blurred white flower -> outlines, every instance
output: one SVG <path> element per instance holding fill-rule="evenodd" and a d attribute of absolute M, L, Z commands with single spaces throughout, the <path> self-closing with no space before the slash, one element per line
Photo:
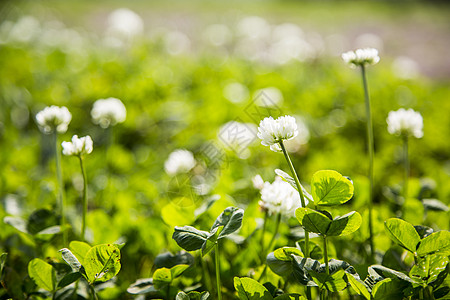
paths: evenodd
<path fill-rule="evenodd" d="M 81 156 L 85 154 L 90 154 L 93 150 L 93 142 L 90 136 L 87 136 L 79 138 L 78 138 L 77 134 L 72 137 L 72 142 L 62 142 L 63 151 L 62 149 L 62 151 L 64 155 L 71 156 Z"/>
<path fill-rule="evenodd" d="M 184 173 L 190 171 L 196 164 L 193 154 L 189 150 L 179 149 L 172 152 L 164 163 L 164 167 L 167 174 L 173 176 L 179 173 Z"/>
<path fill-rule="evenodd" d="M 126 8 L 121 8 L 113 11 L 108 17 L 108 31 L 113 34 L 118 34 L 126 37 L 130 37 L 142 34 L 144 29 L 144 23 L 142 19 L 139 15 L 132 11 Z"/>
<path fill-rule="evenodd" d="M 218 46 L 223 46 L 230 42 L 232 38 L 232 33 L 228 26 L 224 24 L 212 24 L 207 27 L 203 33 L 205 39 L 210 43 L 215 46 L 220 47 Z"/>
<path fill-rule="evenodd" d="M 349 51 L 342 54 L 342 59 L 348 64 L 352 67 L 360 66 L 373 65 L 379 62 L 380 58 L 378 55 L 378 50 L 374 48 L 365 48 L 363 49 L 358 49 L 354 51 Z"/>
<path fill-rule="evenodd" d="M 224 87 L 223 92 L 224 97 L 228 100 L 233 103 L 239 103 L 244 101 L 249 98 L 249 93 L 248 88 L 244 85 L 240 83 L 236 82 L 231 82 Z"/>
<path fill-rule="evenodd" d="M 262 89 L 256 90 L 253 94 L 253 98 L 255 102 L 258 106 L 265 107 L 272 107 L 281 104 L 283 101 L 283 95 L 281 91 L 277 88 L 275 87 L 267 87 Z"/>
<path fill-rule="evenodd" d="M 398 110 L 389 112 L 387 120 L 388 128 L 389 133 L 397 135 L 401 135 L 412 136 L 419 138 L 423 137 L 423 119 L 420 113 L 416 112 L 412 109 L 405 110 L 403 107 Z"/>
<path fill-rule="evenodd" d="M 269 214 L 275 214 L 280 213 L 284 216 L 289 217 L 293 217 L 296 209 L 301 207 L 301 203 L 300 199 L 299 194 L 290 184 L 284 181 L 280 177 L 276 176 L 274 183 L 265 182 L 263 187 L 260 192 L 261 194 L 261 200 L 259 203 L 261 207 L 269 212 Z"/>
<path fill-rule="evenodd" d="M 123 103 L 119 99 L 115 98 L 109 98 L 105 99 L 100 99 L 95 102 L 91 111 L 91 116 L 94 123 L 99 125 L 103 128 L 107 128 L 116 124 L 124 122 L 126 118 L 126 109 Z"/>
<path fill-rule="evenodd" d="M 401 56 L 396 58 L 392 64 L 392 70 L 394 74 L 398 77 L 402 79 L 413 79 L 419 76 L 420 73 L 419 68 L 420 70 L 418 63 L 412 59 L 404 56 Z"/>
<path fill-rule="evenodd" d="M 252 179 L 253 187 L 257 189 L 262 190 L 264 186 L 264 182 L 262 178 L 258 173 L 257 175 L 255 175 Z"/>
<path fill-rule="evenodd" d="M 172 55 L 178 55 L 183 54 L 189 52 L 191 46 L 191 42 L 188 36 L 182 32 L 180 31 L 172 31 L 167 34 L 164 38 L 165 45 L 168 53 Z"/>
<path fill-rule="evenodd" d="M 248 39 L 265 39 L 269 37 L 271 30 L 270 24 L 263 18 L 256 16 L 249 16 L 240 20 L 237 26 L 237 32 L 241 35 Z"/>
<path fill-rule="evenodd" d="M 58 133 L 65 133 L 72 118 L 72 116 L 66 106 L 60 107 L 52 105 L 52 106 L 44 108 L 44 109 L 36 114 L 36 120 L 39 127 L 44 134 L 49 134 L 55 131 L 55 128 Z"/>
<path fill-rule="evenodd" d="M 22 42 L 26 43 L 31 41 L 39 35 L 41 28 L 40 22 L 32 16 L 23 16 L 15 23 L 10 32 L 9 37 L 12 41 Z"/>
<path fill-rule="evenodd" d="M 272 151 L 279 151 L 280 149 L 278 143 L 283 140 L 289 140 L 294 138 L 298 133 L 296 121 L 294 117 L 285 115 L 287 116 L 278 117 L 275 121 L 272 117 L 267 117 L 261 121 L 258 128 L 258 132 L 257 136 L 262 140 L 261 144 L 266 146 L 270 146 Z"/>

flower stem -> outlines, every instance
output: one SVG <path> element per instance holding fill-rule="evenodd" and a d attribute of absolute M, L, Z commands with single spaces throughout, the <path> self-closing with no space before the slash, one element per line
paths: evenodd
<path fill-rule="evenodd" d="M 277 216 L 275 228 L 273 235 L 270 242 L 269 243 L 267 248 L 270 252 L 273 243 L 275 239 L 277 234 L 278 234 L 279 226 L 281 222 L 281 213 L 278 213 Z M 263 270 L 258 280 L 259 281 L 265 276 L 267 269 L 267 262 L 265 262 L 264 265 L 265 265 Z"/>
<path fill-rule="evenodd" d="M 281 147 L 281 148 L 286 159 L 296 184 L 300 197 L 302 207 L 306 207 L 306 205 L 305 201 L 301 184 L 300 184 L 298 176 L 287 151 L 282 140 L 281 139 L 279 143 Z M 305 257 L 309 257 L 309 232 L 305 230 Z"/>
<path fill-rule="evenodd" d="M 361 72 L 363 84 L 365 100 L 367 127 L 367 145 L 369 156 L 369 170 L 368 175 L 370 184 L 369 191 L 369 199 L 368 203 L 369 217 L 369 236 L 370 252 L 370 256 L 371 262 L 374 262 L 374 253 L 373 230 L 373 217 L 372 213 L 373 201 L 373 186 L 374 178 L 373 171 L 374 149 L 374 143 L 372 117 L 370 100 L 365 69 L 365 65 L 361 65 Z"/>
<path fill-rule="evenodd" d="M 262 231 L 260 245 L 261 243 L 261 259 L 262 263 L 264 261 L 265 253 L 264 242 L 264 238 L 266 230 L 266 225 L 268 217 L 268 213 L 267 209 L 264 213 L 264 219 Z"/>
<path fill-rule="evenodd" d="M 87 209 L 87 178 L 83 162 L 83 158 L 79 155 L 80 166 L 83 178 L 83 190 L 82 205 L 83 209 L 82 214 L 82 221 L 81 234 L 81 238 L 84 242 L 85 240 L 86 221 Z"/>
<path fill-rule="evenodd" d="M 60 210 L 61 218 L 61 225 L 63 232 L 63 245 L 66 246 L 68 245 L 68 233 L 65 227 L 66 222 L 65 217 L 65 202 L 63 188 L 62 168 L 61 165 L 61 154 L 59 150 L 58 141 L 58 135 L 56 131 L 55 132 L 54 137 L 55 143 L 54 141 L 55 149 L 55 155 L 56 169 L 58 185 L 58 202 Z"/>
<path fill-rule="evenodd" d="M 220 300 L 222 299 L 221 288 L 220 269 L 219 254 L 219 245 L 220 244 L 216 243 L 215 250 L 215 262 L 216 276 L 217 288 L 218 296 L 218 300 Z"/>
<path fill-rule="evenodd" d="M 408 151 L 408 137 L 407 135 L 403 135 L 403 145 L 404 165 L 404 184 L 403 188 L 404 198 L 405 202 L 408 196 L 408 184 L 410 169 Z"/>

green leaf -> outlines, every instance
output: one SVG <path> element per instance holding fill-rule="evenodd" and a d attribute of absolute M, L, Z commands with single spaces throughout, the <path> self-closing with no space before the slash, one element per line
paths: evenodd
<path fill-rule="evenodd" d="M 0 256 L 0 279 L 1 281 L 1 277 L 4 266 L 6 261 L 7 255 L 7 253 L 2 253 Z"/>
<path fill-rule="evenodd" d="M 54 212 L 47 209 L 39 209 L 32 212 L 28 219 L 27 225 L 27 229 L 29 233 L 34 235 L 37 234 L 45 229 L 46 229 L 53 226 L 58 225 L 58 218 L 56 214 Z"/>
<path fill-rule="evenodd" d="M 425 256 L 425 255 L 437 253 L 446 256 L 450 255 L 450 231 L 439 231 L 431 234 L 423 239 L 422 240 L 417 250 L 417 254 L 421 257 Z"/>
<path fill-rule="evenodd" d="M 153 283 L 156 289 L 160 290 L 167 286 L 171 284 L 174 279 L 179 276 L 188 268 L 189 268 L 189 265 L 177 265 L 169 269 L 167 268 L 161 268 L 156 270 L 153 275 Z"/>
<path fill-rule="evenodd" d="M 29 276 L 33 279 L 37 286 L 51 292 L 55 290 L 55 272 L 52 266 L 39 258 L 36 258 L 29 262 L 28 267 L 28 272 Z"/>
<path fill-rule="evenodd" d="M 192 292 L 187 293 L 183 292 L 179 292 L 176 297 L 176 300 L 205 300 L 209 299 L 210 293 L 205 291 L 203 292 L 190 291 Z"/>
<path fill-rule="evenodd" d="M 327 236 L 342 236 L 350 234 L 358 230 L 361 225 L 362 221 L 361 215 L 357 212 L 353 211 L 343 216 L 336 218 L 332 220 L 331 224 L 326 233 Z"/>
<path fill-rule="evenodd" d="M 440 201 L 436 199 L 423 199 L 422 201 L 423 205 L 426 210 L 435 211 L 449 211 L 449 207 L 447 205 Z"/>
<path fill-rule="evenodd" d="M 211 232 L 207 239 L 203 244 L 201 250 L 202 257 L 209 253 L 212 249 L 216 246 L 219 233 L 218 228 L 215 228 L 212 233 Z"/>
<path fill-rule="evenodd" d="M 364 284 L 364 282 L 360 280 L 349 274 L 346 274 L 348 282 L 349 282 L 352 287 L 358 294 L 362 296 L 366 299 L 370 300 L 371 298 L 371 296 L 367 288 Z"/>
<path fill-rule="evenodd" d="M 112 244 L 103 244 L 92 247 L 87 253 L 84 260 L 84 266 L 86 274 L 88 279 L 91 284 L 97 281 L 104 282 L 110 279 L 116 275 L 120 270 L 121 266 L 120 261 L 120 251 L 116 245 Z"/>
<path fill-rule="evenodd" d="M 157 255 L 154 261 L 154 265 L 156 269 L 164 267 L 169 268 L 171 268 L 176 265 L 182 264 L 193 265 L 194 263 L 194 258 L 190 253 L 183 251 L 176 253 L 175 255 L 169 252 L 167 252 Z"/>
<path fill-rule="evenodd" d="M 6 224 L 10 225 L 21 232 L 29 234 L 28 230 L 27 229 L 27 222 L 23 219 L 19 217 L 6 216 L 3 220 L 5 224 Z"/>
<path fill-rule="evenodd" d="M 142 294 L 152 293 L 160 295 L 159 294 L 159 293 L 156 289 L 153 284 L 153 279 L 151 278 L 143 278 L 136 280 L 136 282 L 130 285 L 127 290 L 128 293 L 137 295 Z"/>
<path fill-rule="evenodd" d="M 273 252 L 276 259 L 283 261 L 292 261 L 293 259 L 291 255 L 293 254 L 299 256 L 304 256 L 302 252 L 298 249 L 293 247 L 282 247 L 284 248 L 279 248 L 277 249 Z"/>
<path fill-rule="evenodd" d="M 70 241 L 69 247 L 71 251 L 82 265 L 83 265 L 85 257 L 87 253 L 91 248 L 92 247 L 88 244 L 84 242 L 78 241 L 72 241 L 71 243 Z"/>
<path fill-rule="evenodd" d="M 440 273 L 446 270 L 447 264 L 449 263 L 449 259 L 447 256 L 443 256 L 434 254 L 435 255 L 428 255 L 424 258 L 419 260 L 410 270 L 409 276 L 419 282 L 422 282 L 424 286 L 428 285 L 436 281 Z"/>
<path fill-rule="evenodd" d="M 295 215 L 297 219 L 304 229 L 310 232 L 321 234 L 326 234 L 327 231 L 331 224 L 332 220 L 325 215 L 317 211 L 313 210 L 309 208 L 304 208 L 300 207 L 295 211 Z"/>
<path fill-rule="evenodd" d="M 279 169 L 276 169 L 275 172 L 278 176 L 280 176 L 283 180 L 287 182 L 294 188 L 298 191 L 298 189 L 295 181 L 294 178 L 285 172 Z M 301 185 L 302 191 L 305 198 L 309 203 L 313 203 L 313 198 L 303 186 L 304 185 Z"/>
<path fill-rule="evenodd" d="M 369 274 L 372 274 L 371 270 L 382 276 L 384 278 L 388 278 L 397 279 L 406 282 L 415 284 L 416 282 L 405 274 L 401 272 L 385 267 L 381 265 L 373 265 L 369 267 Z"/>
<path fill-rule="evenodd" d="M 42 240 L 47 241 L 51 239 L 54 235 L 61 233 L 61 226 L 57 225 L 53 226 L 51 226 L 42 230 L 35 234 L 35 237 Z"/>
<path fill-rule="evenodd" d="M 73 272 L 75 273 L 70 273 L 65 276 L 60 280 L 58 284 L 58 288 L 62 288 L 69 285 L 77 280 L 82 277 L 82 274 L 79 272 Z"/>
<path fill-rule="evenodd" d="M 191 226 L 185 226 L 181 227 L 175 227 L 174 232 L 172 238 L 176 241 L 179 246 L 185 250 L 189 251 L 193 251 L 202 248 L 203 243 L 208 239 L 209 233 L 205 231 L 201 231 Z"/>
<path fill-rule="evenodd" d="M 240 277 L 234 277 L 234 287 L 238 293 L 239 299 L 244 300 L 272 300 L 273 298 L 267 289 L 261 284 L 255 280 L 247 277 L 238 278 Z"/>
<path fill-rule="evenodd" d="M 69 249 L 65 248 L 62 249 L 58 251 L 61 252 L 61 253 L 63 260 L 71 267 L 73 271 L 78 272 L 82 267 L 81 263 L 78 260 L 75 256 Z"/>
<path fill-rule="evenodd" d="M 284 295 L 280 295 L 274 298 L 274 300 L 306 300 L 308 299 L 298 294 L 282 294 Z"/>
<path fill-rule="evenodd" d="M 372 295 L 374 300 L 398 299 L 403 299 L 403 291 L 406 287 L 408 285 L 404 282 L 399 281 L 392 278 L 387 278 L 376 283 L 372 290 Z"/>
<path fill-rule="evenodd" d="M 331 170 L 322 170 L 317 172 L 313 175 L 311 183 L 312 195 L 315 205 L 330 206 L 342 204 L 346 202 L 352 198 L 354 190 L 353 184 L 346 178 L 339 173 L 335 171 Z"/>
<path fill-rule="evenodd" d="M 218 227 L 223 226 L 223 228 L 218 237 L 219 240 L 234 232 L 240 228 L 242 224 L 243 214 L 244 216 L 244 210 L 239 208 L 233 207 L 228 207 L 223 211 L 215 221 L 210 231 L 212 233 L 214 229 Z"/>
<path fill-rule="evenodd" d="M 419 235 L 413 226 L 409 223 L 397 218 L 391 218 L 386 220 L 384 224 L 385 225 L 385 229 L 389 237 L 396 243 L 410 252 L 415 253 L 418 245 L 420 241 Z"/>
<path fill-rule="evenodd" d="M 329 291 L 334 292 L 340 291 L 346 288 L 347 287 L 347 283 L 345 279 L 346 275 L 345 271 L 341 269 L 333 273 L 328 275 L 325 273 L 319 273 L 315 271 L 311 270 L 308 271 L 311 276 L 317 284 L 320 290 L 321 289 L 325 289 Z"/>

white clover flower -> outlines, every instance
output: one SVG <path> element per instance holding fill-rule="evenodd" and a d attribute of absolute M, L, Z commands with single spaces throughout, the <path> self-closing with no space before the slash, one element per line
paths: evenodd
<path fill-rule="evenodd" d="M 362 49 L 358 49 L 354 51 L 349 51 L 342 54 L 342 59 L 353 68 L 360 66 L 373 65 L 379 62 L 380 58 L 378 55 L 378 50 L 374 48 L 366 48 Z"/>
<path fill-rule="evenodd" d="M 264 181 L 260 175 L 259 174 L 255 175 L 252 179 L 253 187 L 257 189 L 262 190 L 264 186 Z"/>
<path fill-rule="evenodd" d="M 93 142 L 90 136 L 87 136 L 79 138 L 78 138 L 77 134 L 72 137 L 72 142 L 62 142 L 63 151 L 62 149 L 62 151 L 64 155 L 71 156 L 81 156 L 85 154 L 90 154 L 93 150 Z"/>
<path fill-rule="evenodd" d="M 133 11 L 126 8 L 121 8 L 113 11 L 108 17 L 108 29 L 111 33 L 116 34 L 122 35 L 126 37 L 131 37 L 142 34 L 144 30 L 144 23 L 141 17 Z"/>
<path fill-rule="evenodd" d="M 269 212 L 269 214 L 275 214 L 280 213 L 284 216 L 289 217 L 293 217 L 296 209 L 301 207 L 301 203 L 299 195 L 297 191 L 288 183 L 283 181 L 278 175 L 273 183 L 265 182 L 263 187 L 260 192 L 261 194 L 261 200 L 259 203 L 261 207 Z"/>
<path fill-rule="evenodd" d="M 167 174 L 173 176 L 179 173 L 184 173 L 190 171 L 196 164 L 193 154 L 189 150 L 179 149 L 172 152 L 164 163 L 164 167 Z"/>
<path fill-rule="evenodd" d="M 262 140 L 261 144 L 266 146 L 270 146 L 271 150 L 274 151 L 280 150 L 279 143 L 284 140 L 289 140 L 294 138 L 298 133 L 296 121 L 294 117 L 286 115 L 278 118 L 275 120 L 271 117 L 267 117 L 261 121 L 258 128 L 258 132 L 257 136 Z"/>
<path fill-rule="evenodd" d="M 401 135 L 412 136 L 419 138 L 423 137 L 423 119 L 420 113 L 416 112 L 412 109 L 405 110 L 403 107 L 398 110 L 389 112 L 387 120 L 388 128 L 389 133 L 397 135 Z"/>
<path fill-rule="evenodd" d="M 45 108 L 41 111 L 36 114 L 36 120 L 39 127 L 44 134 L 49 134 L 55 131 L 55 128 L 58 133 L 65 133 L 72 118 L 72 116 L 67 107 L 50 106 Z"/>
<path fill-rule="evenodd" d="M 103 128 L 107 128 L 116 124 L 124 122 L 126 118 L 126 109 L 123 103 L 119 99 L 110 97 L 106 99 L 100 99 L 95 102 L 91 111 L 91 116 L 94 123 L 99 125 Z"/>

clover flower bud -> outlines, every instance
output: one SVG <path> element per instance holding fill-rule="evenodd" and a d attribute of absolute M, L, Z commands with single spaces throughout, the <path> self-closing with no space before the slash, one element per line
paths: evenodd
<path fill-rule="evenodd" d="M 95 102 L 91 111 L 91 116 L 94 123 L 99 125 L 103 128 L 108 128 L 109 126 L 113 126 L 117 124 L 125 121 L 126 117 L 126 108 L 122 102 L 119 99 L 110 97 L 112 98 L 100 99 Z"/>
<path fill-rule="evenodd" d="M 362 49 L 358 49 L 354 51 L 350 51 L 346 52 L 341 55 L 342 59 L 353 68 L 360 66 L 373 65 L 379 62 L 380 61 L 380 57 L 378 55 L 378 50 L 374 48 L 366 48 Z"/>
<path fill-rule="evenodd" d="M 193 154 L 189 150 L 179 149 L 172 152 L 164 163 L 164 167 L 167 174 L 173 176 L 180 173 L 184 173 L 190 171 L 196 164 Z"/>
<path fill-rule="evenodd" d="M 405 110 L 403 107 L 398 110 L 389 112 L 387 120 L 388 128 L 388 132 L 391 134 L 400 135 L 413 136 L 419 138 L 423 137 L 423 119 L 420 113 L 416 112 L 412 109 Z"/>
<path fill-rule="evenodd" d="M 39 127 L 42 132 L 46 134 L 52 134 L 55 130 L 59 133 L 65 133 L 72 118 L 72 116 L 66 106 L 60 107 L 54 105 L 45 108 L 36 114 L 36 120 Z"/>
<path fill-rule="evenodd" d="M 90 136 L 87 136 L 79 138 L 78 138 L 77 134 L 72 137 L 72 142 L 62 142 L 63 151 L 62 149 L 62 151 L 64 155 L 71 156 L 81 156 L 85 154 L 90 154 L 93 150 L 93 142 Z"/>
<path fill-rule="evenodd" d="M 289 140 L 294 138 L 298 133 L 296 121 L 294 117 L 286 115 L 278 118 L 276 120 L 271 117 L 267 117 L 261 121 L 258 128 L 258 132 L 257 136 L 262 140 L 261 144 L 266 146 L 270 146 L 270 149 L 275 152 L 280 150 L 279 143 L 284 140 Z"/>

